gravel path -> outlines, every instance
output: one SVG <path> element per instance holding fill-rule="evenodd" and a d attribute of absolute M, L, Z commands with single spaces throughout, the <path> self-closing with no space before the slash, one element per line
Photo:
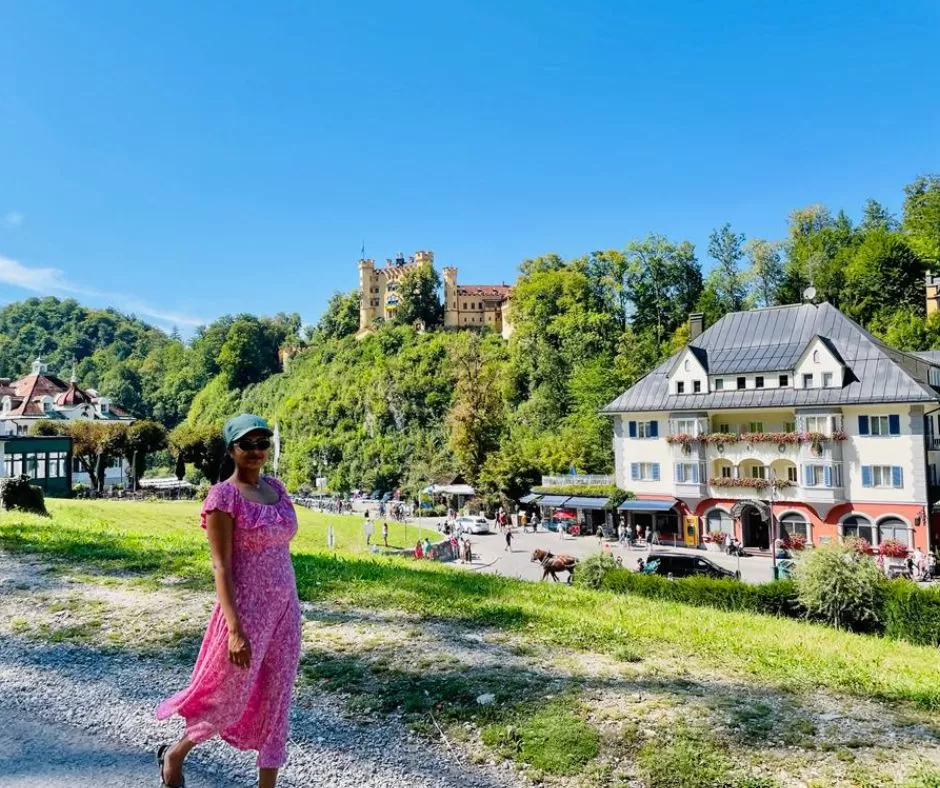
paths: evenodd
<path fill-rule="evenodd" d="M 154 783 L 153 749 L 179 733 L 181 724 L 158 723 L 153 717 L 153 708 L 163 696 L 186 682 L 187 669 L 153 660 L 106 654 L 79 646 L 35 643 L 4 636 L 0 641 L 0 785 L 56 786 L 67 764 L 70 786 L 144 785 Z M 415 737 L 395 721 L 385 719 L 381 725 L 358 725 L 343 717 L 337 704 L 327 697 L 305 707 L 294 705 L 289 760 L 278 785 L 285 787 L 378 788 L 407 785 L 411 788 L 493 788 L 518 785 L 518 776 L 512 771 L 488 773 L 480 767 L 456 763 Z M 213 740 L 196 749 L 187 762 L 197 777 L 190 785 L 253 786 L 254 757 Z M 98 765 L 106 765 L 111 782 L 95 782 L 91 777 Z M 6 782 L 11 774 L 20 782 Z M 39 778 L 48 772 L 48 782 Z M 133 773 L 134 781 L 123 778 Z M 51 736 L 44 732 L 49 723 Z"/>
<path fill-rule="evenodd" d="M 5 788 L 58 788 L 65 785 L 95 788 L 156 785 L 155 747 L 180 735 L 182 721 L 157 722 L 152 714 L 158 701 L 187 684 L 191 665 L 162 658 L 146 658 L 75 644 L 53 644 L 0 632 L 0 784 Z M 352 722 L 346 714 L 342 699 L 306 689 L 294 704 L 288 762 L 279 781 L 280 788 L 392 788 L 515 788 L 523 783 L 515 771 L 457 761 L 445 748 L 414 736 L 394 717 L 383 716 L 373 724 Z M 254 753 L 242 753 L 215 739 L 195 749 L 187 761 L 190 786 L 242 788 L 255 785 Z M 18 595 L 56 591 L 56 582 L 33 560 L 0 552 L 0 611 L 6 598 L 12 603 Z"/>

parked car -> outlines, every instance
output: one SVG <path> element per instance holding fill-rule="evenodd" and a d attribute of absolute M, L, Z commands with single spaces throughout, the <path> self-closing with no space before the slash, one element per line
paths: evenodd
<path fill-rule="evenodd" d="M 478 534 L 487 534 L 491 532 L 490 524 L 484 517 L 476 516 L 461 516 L 456 519 L 455 524 L 457 534 L 463 533 Z"/>
<path fill-rule="evenodd" d="M 659 562 L 654 573 L 665 576 L 670 575 L 675 578 L 695 576 L 702 576 L 716 578 L 727 578 L 740 580 L 740 573 L 724 568 L 711 560 L 701 556 L 676 552 L 657 552 L 649 554 L 648 563 Z"/>

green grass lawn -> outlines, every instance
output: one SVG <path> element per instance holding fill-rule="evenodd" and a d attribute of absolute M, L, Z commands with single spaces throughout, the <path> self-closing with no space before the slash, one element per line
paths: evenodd
<path fill-rule="evenodd" d="M 475 628 L 487 627 L 524 634 L 535 641 L 614 655 L 627 652 L 658 653 L 731 676 L 750 677 L 792 690 L 828 689 L 868 698 L 912 703 L 929 710 L 940 710 L 940 660 L 936 649 L 832 630 L 823 626 L 753 614 L 713 611 L 633 596 L 471 573 L 431 563 L 372 556 L 364 552 L 360 517 L 332 516 L 301 510 L 300 531 L 292 546 L 300 597 L 363 608 L 400 610 Z M 148 583 L 174 576 L 190 587 L 212 588 L 205 537 L 198 525 L 198 504 L 177 502 L 149 503 L 50 501 L 51 519 L 6 512 L 0 520 L 0 548 L 42 554 L 112 573 L 127 572 Z M 326 523 L 336 524 L 337 550 L 333 554 L 326 550 Z M 392 542 L 404 545 L 404 526 L 392 526 Z M 408 534 L 409 541 L 418 538 L 412 525 Z"/>
<path fill-rule="evenodd" d="M 300 530 L 292 545 L 299 595 L 313 603 L 313 639 L 305 645 L 300 682 L 345 695 L 354 713 L 401 713 L 412 725 L 436 738 L 434 713 L 452 737 L 468 736 L 466 725 L 475 726 L 489 752 L 523 763 L 534 777 L 554 775 L 546 786 L 617 786 L 612 764 L 628 762 L 647 788 L 775 788 L 777 780 L 753 776 L 769 755 L 785 770 L 801 771 L 811 759 L 845 766 L 846 781 L 810 780 L 805 785 L 928 788 L 940 787 L 939 762 L 918 764 L 919 750 L 905 750 L 885 762 L 879 735 L 841 745 L 836 724 L 823 745 L 816 742 L 820 694 L 829 693 L 847 708 L 877 704 L 879 719 L 891 717 L 894 732 L 916 726 L 931 743 L 940 740 L 940 660 L 937 649 L 844 632 L 791 619 L 694 607 L 651 598 L 480 574 L 433 563 L 371 554 L 365 549 L 361 517 L 326 515 L 299 510 Z M 102 583 L 132 586 L 148 598 L 151 590 L 168 585 L 212 592 L 207 543 L 198 523 L 199 504 L 182 502 L 140 503 L 52 500 L 49 518 L 0 512 L 0 549 L 34 554 L 94 589 Z M 49 612 L 71 611 L 67 627 L 50 618 L 10 622 L 10 630 L 47 640 L 92 643 L 108 628 L 118 647 L 135 648 L 134 635 L 112 630 L 104 602 L 50 596 Z M 447 645 L 434 644 L 434 626 L 452 633 L 457 645 L 482 635 L 524 659 L 519 664 L 455 664 Z M 412 544 L 419 536 L 416 527 L 390 524 L 393 545 Z M 885 777 L 900 762 L 921 769 L 921 777 L 893 780 Z M 563 666 L 607 660 L 616 672 L 595 674 Z M 187 623 L 180 642 L 196 648 L 203 620 Z M 603 703 L 605 692 L 629 699 L 613 713 Z M 794 745 L 785 755 L 764 747 L 769 737 Z M 383 619 L 411 629 L 397 641 Z M 335 524 L 336 550 L 326 548 L 326 526 Z M 475 700 L 482 693 L 493 693 L 496 703 L 482 707 Z M 871 755 L 865 763 L 852 764 L 863 745 Z M 661 716 L 680 709 L 678 727 Z M 614 728 L 603 727 L 603 714 L 613 714 Z M 173 641 L 157 639 L 168 655 Z M 726 720 L 717 732 L 710 719 Z"/>

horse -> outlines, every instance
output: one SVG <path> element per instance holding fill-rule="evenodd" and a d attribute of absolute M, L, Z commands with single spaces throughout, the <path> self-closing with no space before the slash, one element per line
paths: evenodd
<path fill-rule="evenodd" d="M 568 572 L 569 576 L 567 582 L 572 583 L 575 568 L 579 560 L 573 556 L 567 555 L 555 555 L 548 551 L 537 549 L 532 552 L 531 562 L 539 562 L 543 569 L 543 574 L 541 580 L 543 581 L 550 575 L 555 582 L 559 581 L 557 574 L 561 572 Z"/>

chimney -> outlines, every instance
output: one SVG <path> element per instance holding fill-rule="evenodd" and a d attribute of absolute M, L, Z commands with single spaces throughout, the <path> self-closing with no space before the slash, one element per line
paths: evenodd
<path fill-rule="evenodd" d="M 689 338 L 691 342 L 698 338 L 704 331 L 704 313 L 699 312 L 689 314 Z"/>

